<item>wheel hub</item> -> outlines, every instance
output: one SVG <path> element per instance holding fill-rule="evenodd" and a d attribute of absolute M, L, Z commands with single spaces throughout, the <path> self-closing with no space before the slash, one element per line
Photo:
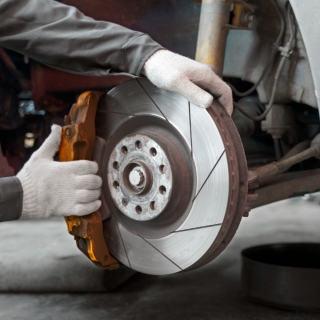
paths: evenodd
<path fill-rule="evenodd" d="M 172 177 L 171 166 L 165 153 L 161 147 L 152 139 L 146 135 L 138 134 L 134 134 L 124 138 L 116 145 L 111 154 L 108 165 L 109 170 L 108 179 L 109 187 L 113 201 L 121 212 L 131 219 L 141 221 L 146 221 L 154 219 L 161 214 L 170 200 L 172 185 Z"/>

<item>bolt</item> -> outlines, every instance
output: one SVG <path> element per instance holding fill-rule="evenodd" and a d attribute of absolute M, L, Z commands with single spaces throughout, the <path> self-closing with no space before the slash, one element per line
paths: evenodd
<path fill-rule="evenodd" d="M 249 14 L 247 17 L 247 21 L 250 22 L 252 22 L 255 18 L 254 14 Z"/>
<path fill-rule="evenodd" d="M 254 14 L 247 11 L 244 11 L 241 16 L 241 20 L 242 24 L 246 26 L 247 25 L 251 23 L 255 19 L 255 15 Z"/>
<path fill-rule="evenodd" d="M 125 206 L 129 205 L 128 204 L 128 200 L 125 198 L 122 199 L 122 204 Z"/>
<path fill-rule="evenodd" d="M 71 134 L 71 129 L 70 128 L 66 128 L 65 130 L 65 134 L 66 136 L 70 136 Z"/>

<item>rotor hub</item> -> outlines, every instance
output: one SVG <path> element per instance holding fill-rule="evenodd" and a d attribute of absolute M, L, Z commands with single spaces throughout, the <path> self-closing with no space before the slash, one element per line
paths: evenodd
<path fill-rule="evenodd" d="M 203 109 L 193 105 L 180 95 L 157 88 L 146 79 L 136 79 L 126 82 L 111 90 L 101 101 L 97 111 L 99 115 L 96 119 L 97 135 L 106 143 L 95 150 L 103 179 L 109 183 L 103 185 L 101 213 L 104 220 L 104 234 L 111 254 L 123 264 L 137 271 L 150 274 L 168 274 L 196 268 L 207 263 L 216 257 L 226 246 L 232 238 L 242 217 L 247 197 L 247 170 L 245 156 L 236 128 L 224 109 L 215 100 L 212 108 Z"/>
<path fill-rule="evenodd" d="M 143 221 L 152 220 L 161 214 L 170 200 L 172 185 L 172 175 L 170 163 L 164 151 L 157 142 L 145 135 L 139 134 L 133 134 L 122 139 L 115 147 L 109 159 L 109 169 L 108 181 L 112 198 L 119 210 L 128 217 L 134 220 Z"/>

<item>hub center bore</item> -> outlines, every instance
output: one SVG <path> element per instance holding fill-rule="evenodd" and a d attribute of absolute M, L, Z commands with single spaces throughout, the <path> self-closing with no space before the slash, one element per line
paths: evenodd
<path fill-rule="evenodd" d="M 122 178 L 123 183 L 128 192 L 134 194 L 140 194 L 145 193 L 150 190 L 151 183 L 153 178 L 150 168 L 145 163 L 141 161 L 136 160 L 131 162 L 127 165 L 123 171 Z"/>
<path fill-rule="evenodd" d="M 147 136 L 140 134 L 135 134 L 124 138 L 117 144 L 112 153 L 109 160 L 108 170 L 108 182 L 113 200 L 120 211 L 131 219 L 142 221 L 146 221 L 154 219 L 162 213 L 170 199 L 172 186 L 172 175 L 170 163 L 163 149 L 152 139 Z"/>
<path fill-rule="evenodd" d="M 141 186 L 145 180 L 144 174 L 140 167 L 136 167 L 130 172 L 129 176 L 129 180 L 132 186 L 137 187 Z"/>

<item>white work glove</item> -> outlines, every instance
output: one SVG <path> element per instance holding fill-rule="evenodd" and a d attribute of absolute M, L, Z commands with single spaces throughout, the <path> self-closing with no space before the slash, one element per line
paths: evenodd
<path fill-rule="evenodd" d="M 51 129 L 52 131 L 50 135 L 39 149 L 35 152 L 17 175 L 21 183 L 23 190 L 23 202 L 22 217 L 41 218 L 47 218 L 53 216 L 86 215 L 98 210 L 101 205 L 100 197 L 102 181 L 100 177 L 96 175 L 98 168 L 97 163 L 90 161 L 83 160 L 67 162 L 58 162 L 53 160 L 53 157 L 56 153 L 59 147 L 61 139 L 61 127 L 57 125 L 53 125 Z"/>
<path fill-rule="evenodd" d="M 163 49 L 155 52 L 146 62 L 142 70 L 142 74 L 146 76 L 153 84 L 160 88 L 179 93 L 192 103 L 200 107 L 205 108 L 210 107 L 214 98 L 216 98 L 226 109 L 231 116 L 233 109 L 233 105 L 232 92 L 229 86 L 214 73 L 210 67 L 190 59 Z"/>

